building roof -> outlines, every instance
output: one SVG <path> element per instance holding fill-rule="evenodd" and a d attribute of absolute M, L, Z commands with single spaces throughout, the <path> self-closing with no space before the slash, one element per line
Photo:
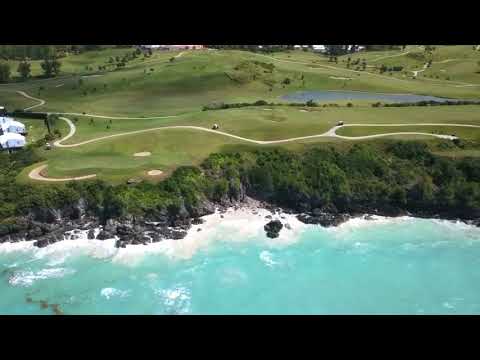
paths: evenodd
<path fill-rule="evenodd" d="M 15 133 L 6 133 L 2 135 L 0 135 L 0 144 L 3 146 L 7 141 L 12 140 L 23 141 L 21 142 L 25 143 L 25 137 L 19 134 Z"/>
<path fill-rule="evenodd" d="M 21 128 L 25 128 L 25 125 L 22 123 L 14 120 L 10 120 L 2 124 L 2 128 L 6 128 L 12 126 L 20 127 Z"/>
<path fill-rule="evenodd" d="M 10 117 L 6 117 L 0 116 L 0 124 L 3 124 L 7 122 L 14 121 L 14 119 Z"/>
<path fill-rule="evenodd" d="M 17 132 L 25 132 L 25 125 L 19 122 L 12 119 L 10 121 L 10 119 L 4 122 L 0 122 L 0 128 L 4 133 Z"/>

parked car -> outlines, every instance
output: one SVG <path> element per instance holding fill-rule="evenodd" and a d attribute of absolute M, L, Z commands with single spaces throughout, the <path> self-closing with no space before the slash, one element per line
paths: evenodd
<path fill-rule="evenodd" d="M 343 126 L 344 124 L 344 122 L 343 121 L 339 121 L 337 124 L 337 126 Z"/>

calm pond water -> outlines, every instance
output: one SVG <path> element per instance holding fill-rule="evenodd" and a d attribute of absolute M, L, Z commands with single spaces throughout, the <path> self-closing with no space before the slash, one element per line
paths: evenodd
<path fill-rule="evenodd" d="M 368 100 L 384 102 L 408 102 L 431 101 L 435 101 L 442 102 L 454 99 L 443 98 L 432 96 L 409 94 L 391 94 L 355 91 L 305 91 L 301 92 L 297 92 L 285 95 L 281 99 L 293 102 L 306 102 L 310 100 L 320 102 L 329 102 L 351 100 Z"/>

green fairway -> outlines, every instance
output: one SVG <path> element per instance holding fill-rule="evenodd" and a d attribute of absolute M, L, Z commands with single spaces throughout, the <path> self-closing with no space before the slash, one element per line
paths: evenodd
<path fill-rule="evenodd" d="M 55 148 L 49 151 L 41 150 L 42 154 L 48 161 L 48 177 L 60 177 L 79 176 L 91 174 L 97 174 L 99 178 L 115 183 L 124 181 L 135 176 L 156 180 L 145 173 L 150 170 L 160 170 L 168 174 L 177 166 L 197 164 L 212 152 L 219 151 L 225 145 L 238 143 L 238 141 L 216 135 L 201 133 L 191 130 L 173 130 L 136 135 L 134 139 L 125 138 L 108 140 L 76 148 L 66 149 Z M 150 152 L 152 156 L 142 157 L 134 157 L 135 153 Z M 20 179 L 27 180 L 27 171 L 20 175 Z"/>
<path fill-rule="evenodd" d="M 324 133 L 333 127 L 340 121 L 347 123 L 372 123 L 376 124 L 415 123 L 454 123 L 480 125 L 480 106 L 472 105 L 464 106 L 412 107 L 404 107 L 374 108 L 369 107 L 337 108 L 309 108 L 307 111 L 303 108 L 281 106 L 277 107 L 256 107 L 200 112 L 169 119 L 133 119 L 110 120 L 95 118 L 91 124 L 90 117 L 78 116 L 68 117 L 72 120 L 79 119 L 75 123 L 77 130 L 74 136 L 64 143 L 73 144 L 99 137 L 139 130 L 166 126 L 187 125 L 211 128 L 214 123 L 220 124 L 220 131 L 256 140 L 278 140 Z"/>
<path fill-rule="evenodd" d="M 434 120 L 439 123 L 480 124 L 478 106 L 452 106 L 451 107 L 365 108 L 318 109 L 305 113 L 289 107 L 269 111 L 251 108 L 204 112 L 192 116 L 172 119 L 144 120 L 113 120 L 111 130 L 102 127 L 108 121 L 96 119 L 95 125 L 89 125 L 86 118 L 82 118 L 76 123 L 78 132 L 65 143 L 75 143 L 101 136 L 139 130 L 143 127 L 151 126 L 188 125 L 201 126 L 209 128 L 212 122 L 220 123 L 222 131 L 255 140 L 278 140 L 324 133 L 337 124 L 338 119 L 350 119 L 349 123 L 376 123 L 380 124 L 411 123 L 426 123 Z M 255 147 L 261 145 L 254 145 L 244 141 L 230 138 L 223 135 L 187 129 L 165 129 L 155 131 L 106 139 L 72 148 L 55 148 L 49 151 L 39 150 L 44 157 L 49 160 L 48 175 L 54 177 L 82 176 L 95 173 L 100 178 L 115 182 L 120 182 L 134 176 L 142 176 L 148 178 L 145 174 L 147 170 L 158 169 L 168 174 L 171 170 L 180 165 L 197 164 L 212 152 L 219 151 L 228 145 Z M 412 126 L 402 127 L 344 127 L 337 131 L 339 135 L 356 136 L 397 132 L 413 132 L 453 134 L 465 139 L 479 140 L 480 129 L 452 127 Z M 275 145 L 292 149 L 302 149 L 306 144 L 342 142 L 336 139 L 326 137 Z M 392 136 L 391 138 L 425 139 L 425 136 Z M 149 152 L 153 155 L 146 157 L 136 157 L 132 155 L 141 152 Z M 66 134 L 67 130 L 62 128 L 62 133 Z"/>

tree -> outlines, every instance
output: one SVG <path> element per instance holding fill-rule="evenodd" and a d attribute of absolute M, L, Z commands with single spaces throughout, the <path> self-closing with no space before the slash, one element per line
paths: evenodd
<path fill-rule="evenodd" d="M 18 66 L 17 71 L 19 73 L 23 80 L 25 80 L 30 76 L 31 72 L 31 67 L 30 69 L 31 64 L 30 63 L 26 61 L 21 61 Z"/>
<path fill-rule="evenodd" d="M 56 58 L 45 58 L 43 62 L 41 64 L 42 69 L 44 72 L 46 77 L 53 77 L 58 75 L 60 70 L 61 64 Z"/>
<path fill-rule="evenodd" d="M 8 82 L 10 79 L 10 66 L 9 64 L 5 62 L 6 63 L 0 63 L 0 83 L 4 82 Z"/>

